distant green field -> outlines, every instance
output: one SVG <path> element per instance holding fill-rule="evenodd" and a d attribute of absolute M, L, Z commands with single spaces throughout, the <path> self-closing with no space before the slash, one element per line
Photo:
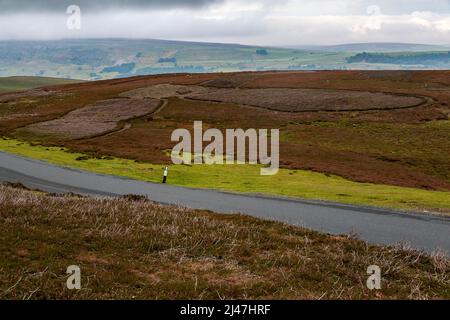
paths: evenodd
<path fill-rule="evenodd" d="M 30 76 L 93 80 L 120 78 L 142 75 L 177 73 L 226 72 L 281 70 L 334 70 L 351 69 L 355 70 L 400 69 L 449 69 L 448 60 L 436 59 L 430 63 L 425 64 L 418 60 L 418 64 L 409 65 L 386 63 L 369 63 L 364 61 L 348 63 L 346 59 L 360 52 L 400 51 L 404 53 L 420 51 L 437 51 L 445 49 L 437 46 L 394 44 L 361 44 L 325 47 L 314 47 L 301 49 L 249 46 L 234 44 L 188 42 L 146 39 L 74 39 L 54 41 L 0 41 L 0 77 L 15 76 Z"/>
<path fill-rule="evenodd" d="M 40 87 L 52 85 L 62 84 L 66 84 L 80 82 L 80 80 L 73 80 L 57 78 L 39 77 L 7 77 L 3 78 L 0 78 L 0 93 L 5 92 L 25 90 Z"/>

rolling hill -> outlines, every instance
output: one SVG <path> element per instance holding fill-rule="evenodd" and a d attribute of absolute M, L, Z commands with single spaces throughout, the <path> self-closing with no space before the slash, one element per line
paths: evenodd
<path fill-rule="evenodd" d="M 0 93 L 4 92 L 25 90 L 35 88 L 52 85 L 65 84 L 80 82 L 79 80 L 73 80 L 56 78 L 38 77 L 22 77 L 10 77 L 0 78 Z"/>
<path fill-rule="evenodd" d="M 83 40 L 36 41 L 0 41 L 0 76 L 39 76 L 75 79 L 93 80 L 117 78 L 139 75 L 145 75 L 169 73 L 193 73 L 214 72 L 279 70 L 298 69 L 332 69 L 341 68 L 349 54 L 341 53 L 334 53 L 306 50 L 275 48 L 264 48 L 231 44 L 205 43 L 153 40 L 99 39 L 85 39 Z"/>
<path fill-rule="evenodd" d="M 450 46 L 445 46 L 424 44 L 402 43 L 379 43 L 376 42 L 372 43 L 355 43 L 335 45 L 327 46 L 305 47 L 298 47 L 305 49 L 313 49 L 321 51 L 338 52 L 386 52 L 413 52 L 436 51 L 446 51 L 450 50 Z"/>
<path fill-rule="evenodd" d="M 417 52 L 431 52 L 445 49 L 437 46 L 413 44 L 388 44 L 374 43 L 319 47 L 289 48 L 260 47 L 235 44 L 207 43 L 160 40 L 98 39 L 79 39 L 77 40 L 40 41 L 0 41 L 0 77 L 17 76 L 31 76 L 91 80 L 122 78 L 141 75 L 180 73 L 203 73 L 249 71 L 292 70 L 335 70 L 356 69 L 365 70 L 388 69 L 446 69 L 450 67 L 447 62 L 434 64 L 419 63 L 413 66 L 409 65 L 362 62 L 358 63 L 348 63 L 347 58 L 361 52 L 404 52 L 405 54 Z"/>

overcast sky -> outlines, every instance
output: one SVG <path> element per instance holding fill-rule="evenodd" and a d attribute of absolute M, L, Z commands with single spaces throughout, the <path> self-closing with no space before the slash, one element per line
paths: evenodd
<path fill-rule="evenodd" d="M 363 42 L 405 42 L 443 44 L 450 44 L 450 0 L 239 0 L 101 0 L 0 0 L 0 39 L 43 39 L 112 37 L 131 38 L 149 38 L 196 41 L 227 42 L 249 44 L 286 46 L 332 44 Z M 66 12 L 67 7 L 73 3 L 81 8 L 81 30 L 70 30 L 65 26 L 69 16 Z"/>

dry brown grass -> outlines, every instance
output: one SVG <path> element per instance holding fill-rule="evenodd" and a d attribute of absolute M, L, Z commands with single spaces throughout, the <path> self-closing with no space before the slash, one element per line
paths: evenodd
<path fill-rule="evenodd" d="M 10 103 L 12 102 L 19 103 L 21 99 L 25 98 L 27 99 L 41 97 L 48 96 L 54 94 L 55 92 L 39 89 L 30 89 L 32 90 L 23 91 L 19 92 L 5 93 L 0 94 L 0 103 Z"/>
<path fill-rule="evenodd" d="M 307 113 L 293 114 L 260 109 L 255 111 L 251 108 L 227 104 L 200 102 L 175 98 L 171 98 L 168 105 L 154 118 L 135 121 L 129 129 L 111 136 L 65 143 L 70 148 L 98 156 L 105 154 L 155 163 L 171 163 L 164 151 L 172 148 L 174 143 L 170 141 L 171 132 L 178 128 L 192 129 L 193 121 L 201 119 L 206 126 L 223 130 L 227 128 L 281 128 L 281 163 L 282 167 L 295 169 L 299 168 L 335 174 L 352 180 L 436 190 L 450 190 L 450 168 L 447 155 L 450 151 L 450 144 L 445 143 L 450 137 L 448 126 L 428 126 L 424 124 L 382 123 L 355 120 L 350 118 L 342 119 L 341 113 Z"/>
<path fill-rule="evenodd" d="M 45 144 L 69 147 L 74 151 L 87 152 L 96 156 L 109 155 L 156 163 L 166 163 L 170 161 L 166 151 L 175 145 L 170 141 L 171 131 L 180 127 L 191 128 L 193 120 L 203 120 L 206 127 L 225 128 L 279 128 L 282 136 L 280 160 L 283 168 L 304 169 L 338 175 L 353 181 L 392 185 L 435 190 L 450 190 L 449 139 L 448 121 L 450 117 L 450 71 L 322 71 L 318 72 L 259 72 L 220 74 L 167 75 L 151 76 L 76 84 L 45 88 L 53 94 L 40 97 L 21 97 L 16 101 L 0 102 L 0 133 L 31 141 L 41 141 Z M 103 100 L 115 98 L 121 96 L 131 96 L 137 99 L 148 97 L 159 98 L 176 95 L 180 98 L 169 98 L 169 105 L 157 115 L 134 121 L 111 135 L 76 141 L 58 134 L 42 135 L 19 129 L 28 125 L 63 118 L 70 112 Z M 291 113 L 231 104 L 181 99 L 207 92 L 235 92 L 237 87 L 250 92 L 289 92 L 284 96 L 271 97 L 255 95 L 252 99 L 273 109 L 287 108 L 284 101 L 301 106 L 305 102 L 292 97 L 292 92 L 306 92 L 311 89 L 315 92 L 340 92 L 356 94 L 354 107 L 358 108 L 363 97 L 373 97 L 372 92 L 377 92 L 376 97 L 408 98 L 399 95 L 427 97 L 428 104 L 412 108 L 389 110 L 343 111 L 315 111 Z M 335 100 L 324 103 L 323 108 L 335 104 Z M 361 108 L 371 108 L 368 104 Z"/>
<path fill-rule="evenodd" d="M 299 228 L 239 215 L 222 215 L 176 207 L 163 206 L 134 197 L 111 199 L 103 198 L 95 199 L 72 196 L 60 197 L 0 185 L 0 253 L 0 299 L 122 299 L 127 298 L 150 299 L 316 299 L 320 298 L 341 299 L 421 299 L 450 298 L 450 264 L 448 259 L 438 254 L 431 257 L 420 253 L 391 247 L 370 246 L 351 237 L 325 235 Z M 382 291 L 369 291 L 366 287 L 367 267 L 374 264 L 379 265 L 383 271 Z M 66 287 L 66 268 L 73 264 L 81 266 L 82 291 L 69 291 Z"/>

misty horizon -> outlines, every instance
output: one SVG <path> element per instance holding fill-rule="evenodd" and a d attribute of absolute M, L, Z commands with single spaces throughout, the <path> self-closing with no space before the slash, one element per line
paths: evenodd
<path fill-rule="evenodd" d="M 343 43 L 327 43 L 317 44 L 307 43 L 296 45 L 263 45 L 265 44 L 257 45 L 253 45 L 244 43 L 234 42 L 201 41 L 154 38 L 138 38 L 116 37 L 99 37 L 97 38 L 93 37 L 91 38 L 67 38 L 45 39 L 0 39 L 0 42 L 49 42 L 92 41 L 148 41 L 174 43 L 204 44 L 209 45 L 213 44 L 222 45 L 249 47 L 284 48 L 289 49 L 308 49 L 345 46 L 384 45 L 394 45 L 405 46 L 412 45 L 450 48 L 450 41 L 446 43 L 424 43 L 402 42 L 365 42 Z"/>

